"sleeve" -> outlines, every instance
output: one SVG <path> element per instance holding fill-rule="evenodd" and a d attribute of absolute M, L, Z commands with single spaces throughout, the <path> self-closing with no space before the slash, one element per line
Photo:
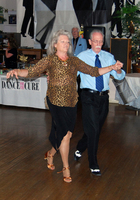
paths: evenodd
<path fill-rule="evenodd" d="M 45 57 L 43 58 L 39 61 L 32 67 L 33 66 L 29 67 L 28 72 L 28 77 L 34 77 L 39 76 L 44 72 L 47 70 L 49 62 L 48 63 L 48 59 L 49 58 Z"/>
<path fill-rule="evenodd" d="M 111 71 L 111 75 L 117 80 L 122 80 L 125 76 L 125 72 L 122 68 L 121 73 L 122 74 L 119 74 L 114 70 Z"/>
<path fill-rule="evenodd" d="M 98 71 L 98 67 L 93 67 L 87 64 L 78 58 L 76 56 L 76 61 L 77 71 L 79 71 L 86 74 L 90 74 L 89 75 L 97 77 L 100 76 L 100 75 Z"/>
<path fill-rule="evenodd" d="M 118 74 L 115 70 L 113 70 L 109 73 L 117 80 L 122 80 L 125 76 L 125 72 L 122 68 L 121 73 L 122 74 Z M 113 66 L 116 62 L 116 61 L 113 55 L 111 53 L 112 57 L 111 63 Z"/>
<path fill-rule="evenodd" d="M 15 53 L 15 49 L 13 48 L 9 50 L 8 53 L 14 54 Z"/>

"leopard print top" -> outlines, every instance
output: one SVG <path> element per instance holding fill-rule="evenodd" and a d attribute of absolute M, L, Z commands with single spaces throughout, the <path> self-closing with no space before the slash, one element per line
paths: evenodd
<path fill-rule="evenodd" d="M 98 71 L 98 67 L 92 67 L 88 65 L 84 62 L 79 59 L 79 58 L 72 56 L 69 57 L 66 61 L 62 61 L 57 55 L 50 55 L 46 57 L 45 57 L 38 62 L 37 64 L 32 67 L 31 66 L 28 70 L 28 77 L 35 77 L 40 75 L 44 72 L 46 71 L 48 73 L 49 77 L 49 82 L 47 92 L 47 96 L 48 96 L 51 103 L 55 105 L 63 107 L 63 106 L 68 107 L 74 107 L 76 104 L 78 100 L 77 85 L 77 71 L 81 71 L 82 72 L 96 77 L 100 75 Z"/>

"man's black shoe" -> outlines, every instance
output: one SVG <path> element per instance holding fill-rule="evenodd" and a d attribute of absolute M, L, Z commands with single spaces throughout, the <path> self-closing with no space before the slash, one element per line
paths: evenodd
<path fill-rule="evenodd" d="M 100 169 L 90 169 L 92 174 L 96 175 L 97 176 L 101 176 L 101 172 Z"/>
<path fill-rule="evenodd" d="M 74 160 L 78 161 L 81 157 L 82 155 L 82 153 L 78 150 L 76 150 L 74 154 Z"/>

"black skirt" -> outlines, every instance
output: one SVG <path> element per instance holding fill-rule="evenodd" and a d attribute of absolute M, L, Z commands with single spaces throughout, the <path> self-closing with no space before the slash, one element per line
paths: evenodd
<path fill-rule="evenodd" d="M 74 107 L 62 107 L 54 105 L 50 102 L 49 98 L 47 96 L 47 101 L 49 108 L 50 111 L 52 116 L 52 125 L 50 134 L 49 139 L 53 147 L 54 147 L 57 151 L 60 146 L 61 142 L 63 138 L 67 133 L 68 131 L 73 132 L 76 120 L 77 109 L 77 105 Z"/>

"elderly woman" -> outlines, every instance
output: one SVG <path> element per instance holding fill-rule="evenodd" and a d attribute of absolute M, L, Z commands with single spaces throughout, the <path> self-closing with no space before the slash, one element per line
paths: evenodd
<path fill-rule="evenodd" d="M 76 86 L 77 75 L 77 71 L 82 71 L 80 72 L 86 73 L 92 76 L 99 76 L 112 70 L 113 69 L 121 68 L 123 64 L 118 61 L 115 65 L 110 66 L 100 69 L 88 65 L 76 57 L 72 56 L 72 48 L 70 34 L 67 30 L 58 30 L 53 36 L 48 49 L 48 56 L 40 60 L 37 64 L 32 67 L 28 69 L 17 69 L 10 71 L 7 75 L 7 79 L 14 75 L 18 78 L 18 76 L 25 77 L 34 77 L 46 71 L 49 76 L 49 81 L 47 93 L 46 97 L 48 104 L 52 117 L 52 125 L 51 132 L 49 137 L 52 147 L 45 155 L 44 159 L 47 160 L 47 167 L 51 170 L 55 169 L 53 162 L 53 158 L 56 152 L 59 150 L 62 158 L 63 166 L 62 173 L 63 171 L 63 180 L 68 183 L 72 181 L 70 174 L 69 164 L 68 160 L 70 139 L 74 128 L 76 117 L 77 106 L 78 96 Z"/>

